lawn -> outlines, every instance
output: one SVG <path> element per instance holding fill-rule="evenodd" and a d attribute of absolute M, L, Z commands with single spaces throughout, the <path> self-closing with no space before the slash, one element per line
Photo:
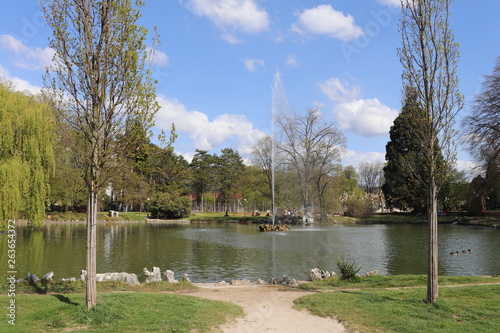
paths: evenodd
<path fill-rule="evenodd" d="M 296 307 L 300 309 L 306 309 L 319 316 L 330 316 L 338 319 L 347 327 L 350 332 L 437 332 L 500 332 L 500 284 L 483 285 L 479 283 L 499 283 L 500 278 L 476 277 L 440 277 L 440 285 L 448 285 L 439 288 L 439 301 L 433 304 L 425 303 L 426 293 L 425 276 L 408 276 L 402 275 L 387 277 L 363 277 L 361 283 L 355 284 L 344 282 L 339 282 L 336 277 L 329 282 L 314 283 L 322 287 L 337 290 L 318 293 L 295 300 Z M 458 286 L 452 285 L 469 283 L 476 285 Z M 311 284 L 307 289 L 313 289 Z M 407 287 L 416 285 L 421 287 Z"/>
<path fill-rule="evenodd" d="M 0 332 L 68 332 L 144 332 L 148 331 L 165 332 L 209 332 L 219 325 L 235 317 L 242 316 L 243 312 L 241 307 L 225 302 L 207 300 L 190 296 L 166 293 L 136 292 L 114 292 L 112 293 L 99 293 L 98 298 L 98 304 L 89 312 L 85 307 L 85 295 L 80 293 L 76 294 L 67 294 L 31 295 L 23 294 L 15 296 L 16 304 L 16 317 L 15 326 L 8 323 L 5 315 L 0 325 Z M 0 304 L 8 305 L 10 300 L 8 296 L 0 295 Z"/>

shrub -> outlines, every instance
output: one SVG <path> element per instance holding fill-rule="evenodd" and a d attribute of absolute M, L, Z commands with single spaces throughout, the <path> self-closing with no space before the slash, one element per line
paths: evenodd
<path fill-rule="evenodd" d="M 347 200 L 345 204 L 347 209 L 346 214 L 351 217 L 362 218 L 367 218 L 371 216 L 373 212 L 372 204 L 368 201 L 360 199 L 349 199 L 351 200 Z"/>
<path fill-rule="evenodd" d="M 342 280 L 348 280 L 348 281 L 356 283 L 356 282 L 360 282 L 360 277 L 356 274 L 360 271 L 361 267 L 361 266 L 356 265 L 354 261 L 350 262 L 346 260 L 342 257 L 338 257 L 337 262 L 336 262 L 339 272 L 341 281 Z"/>
<path fill-rule="evenodd" d="M 189 198 L 175 193 L 168 193 L 159 193 L 151 202 L 149 210 L 153 218 L 165 218 L 172 219 L 188 217 L 191 212 L 191 202 Z"/>

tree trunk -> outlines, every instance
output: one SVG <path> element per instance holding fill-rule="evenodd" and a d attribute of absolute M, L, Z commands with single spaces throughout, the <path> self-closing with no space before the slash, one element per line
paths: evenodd
<path fill-rule="evenodd" d="M 436 302 L 438 298 L 438 232 L 437 209 L 437 191 L 436 186 L 432 180 L 429 186 L 428 201 L 428 217 L 429 251 L 427 287 L 427 301 L 430 303 Z"/>
<path fill-rule="evenodd" d="M 91 309 L 97 302 L 96 273 L 96 233 L 97 211 L 97 204 L 98 190 L 94 181 L 95 180 L 91 180 L 89 185 L 88 192 L 87 224 L 87 255 L 86 268 L 87 272 L 86 291 L 86 305 L 88 309 Z"/>

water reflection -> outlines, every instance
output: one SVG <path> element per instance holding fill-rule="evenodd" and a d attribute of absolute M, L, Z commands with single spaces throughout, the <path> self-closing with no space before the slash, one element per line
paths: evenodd
<path fill-rule="evenodd" d="M 427 269 L 427 230 L 425 225 L 386 225 L 294 227 L 290 232 L 260 233 L 255 225 L 221 224 L 192 224 L 194 225 L 151 224 L 98 224 L 97 272 L 134 272 L 143 280 L 142 268 L 158 266 L 163 270 L 170 269 L 179 277 L 186 272 L 195 282 L 204 282 L 237 279 L 268 279 L 288 275 L 301 280 L 307 279 L 309 270 L 315 267 L 325 270 L 336 271 L 336 259 L 341 256 L 362 265 L 361 274 L 377 269 L 382 274 L 425 274 Z M 78 276 L 85 267 L 85 226 L 81 224 L 51 224 L 38 231 L 18 226 L 16 269 L 20 278 L 30 272 L 41 275 L 54 270 L 56 278 Z M 496 248 L 500 240 L 500 231 L 487 228 L 444 225 L 439 227 L 439 267 L 441 275 L 491 275 L 500 273 L 500 251 Z M 7 236 L 0 233 L 0 260 L 7 262 Z M 460 251 L 458 256 L 449 255 L 451 251 Z M 471 254 L 461 253 L 470 248 Z"/>

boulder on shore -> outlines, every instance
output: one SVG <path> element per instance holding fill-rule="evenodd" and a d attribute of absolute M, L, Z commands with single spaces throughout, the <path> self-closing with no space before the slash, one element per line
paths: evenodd
<path fill-rule="evenodd" d="M 183 281 L 188 283 L 192 283 L 187 273 L 186 272 L 183 276 Z"/>
<path fill-rule="evenodd" d="M 312 268 L 309 275 L 311 281 L 322 280 L 335 276 L 337 274 L 334 272 L 329 273 L 331 272 L 321 270 L 317 268 Z"/>
<path fill-rule="evenodd" d="M 175 274 L 174 272 L 170 270 L 166 270 L 164 273 L 165 280 L 170 283 L 177 283 L 180 281 L 176 280 L 175 279 Z"/>
<path fill-rule="evenodd" d="M 277 284 L 286 286 L 297 287 L 300 285 L 294 278 L 284 275 L 282 279 L 283 280 L 275 279 L 277 278 L 272 278 L 270 282 L 272 284 Z"/>
<path fill-rule="evenodd" d="M 137 285 L 141 284 L 139 283 L 137 275 L 133 273 L 129 273 L 123 272 L 118 273 L 114 272 L 116 273 L 108 273 L 96 274 L 96 281 L 98 282 L 111 281 L 117 281 L 126 283 L 132 285 Z M 81 278 L 83 282 L 87 280 L 87 272 L 86 270 L 82 270 Z"/>
<path fill-rule="evenodd" d="M 54 282 L 53 278 L 54 276 L 54 272 L 52 271 L 47 273 L 42 277 L 42 282 L 48 283 L 52 283 Z"/>
<path fill-rule="evenodd" d="M 160 269 L 159 267 L 153 267 L 152 273 L 146 268 L 143 269 L 144 274 L 147 276 L 145 283 L 156 282 L 160 282 L 162 281 Z"/>

